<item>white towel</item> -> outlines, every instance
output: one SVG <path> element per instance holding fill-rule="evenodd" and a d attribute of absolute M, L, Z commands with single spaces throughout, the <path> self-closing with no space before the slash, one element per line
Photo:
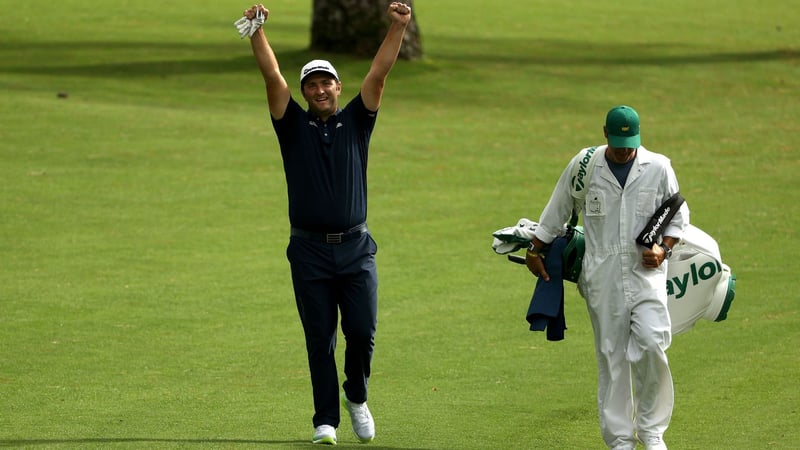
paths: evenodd
<path fill-rule="evenodd" d="M 537 227 L 538 223 L 531 221 L 526 218 L 521 218 L 515 226 L 506 227 L 496 231 L 492 235 L 494 236 L 492 247 L 497 254 L 504 254 L 511 253 L 528 246 L 533 237 Z"/>

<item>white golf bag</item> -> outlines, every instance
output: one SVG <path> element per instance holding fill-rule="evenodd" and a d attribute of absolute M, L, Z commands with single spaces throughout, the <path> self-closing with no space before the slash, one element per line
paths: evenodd
<path fill-rule="evenodd" d="M 717 242 L 710 236 L 690 223 L 687 227 L 681 240 L 673 249 L 673 256 L 668 260 L 667 282 L 668 304 L 672 325 L 672 334 L 679 334 L 690 330 L 700 318 L 716 322 L 725 320 L 735 295 L 735 276 L 727 265 L 723 264 Z M 510 254 L 528 245 L 537 227 L 538 223 L 522 218 L 515 226 L 503 228 L 493 233 L 493 250 L 499 254 L 508 254 L 511 261 L 524 264 L 524 258 Z M 584 247 L 582 226 L 572 228 L 565 226 L 565 235 L 571 240 L 564 250 L 564 280 L 577 282 L 580 273 Z"/>
<path fill-rule="evenodd" d="M 735 295 L 735 276 L 727 265 L 723 264 L 717 242 L 710 236 L 695 226 L 689 225 L 685 231 L 683 237 L 673 250 L 673 255 L 669 260 L 667 280 L 668 306 L 672 323 L 672 333 L 677 334 L 690 330 L 700 318 L 717 322 L 725 319 Z"/>

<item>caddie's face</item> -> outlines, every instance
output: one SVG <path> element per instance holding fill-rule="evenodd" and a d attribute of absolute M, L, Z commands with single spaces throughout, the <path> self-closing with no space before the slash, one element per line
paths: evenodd
<path fill-rule="evenodd" d="M 636 154 L 636 149 L 632 148 L 628 148 L 616 147 L 612 146 L 609 141 L 605 154 L 608 159 L 615 163 L 620 164 L 624 164 L 635 158 Z M 608 132 L 606 127 L 604 125 L 603 129 L 605 138 L 608 140 Z"/>
<path fill-rule="evenodd" d="M 624 164 L 632 160 L 636 155 L 636 149 L 632 148 L 620 148 L 609 145 L 606 151 L 606 157 L 613 162 L 619 164 Z"/>
<path fill-rule="evenodd" d="M 341 83 L 328 74 L 320 73 L 310 75 L 305 81 L 302 87 L 302 93 L 309 106 L 310 111 L 324 119 L 336 112 L 338 108 L 338 98 L 341 93 Z"/>

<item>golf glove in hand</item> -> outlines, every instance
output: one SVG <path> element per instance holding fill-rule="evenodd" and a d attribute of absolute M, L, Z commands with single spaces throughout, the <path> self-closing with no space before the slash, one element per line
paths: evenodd
<path fill-rule="evenodd" d="M 252 37 L 255 32 L 263 25 L 265 21 L 265 17 L 263 12 L 259 10 L 257 13 L 255 18 L 251 20 L 251 23 L 249 31 L 249 36 Z"/>
<path fill-rule="evenodd" d="M 234 24 L 239 34 L 241 39 L 250 34 L 250 30 L 252 25 L 251 20 L 247 19 L 248 18 L 244 16 L 237 20 Z"/>

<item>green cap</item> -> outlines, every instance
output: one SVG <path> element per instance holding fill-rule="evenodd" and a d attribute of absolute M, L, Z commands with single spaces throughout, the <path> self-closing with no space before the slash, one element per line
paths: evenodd
<path fill-rule="evenodd" d="M 641 145 L 639 116 L 635 110 L 631 107 L 622 105 L 612 108 L 608 113 L 606 119 L 606 129 L 608 136 L 609 145 L 616 148 L 637 148 Z"/>

